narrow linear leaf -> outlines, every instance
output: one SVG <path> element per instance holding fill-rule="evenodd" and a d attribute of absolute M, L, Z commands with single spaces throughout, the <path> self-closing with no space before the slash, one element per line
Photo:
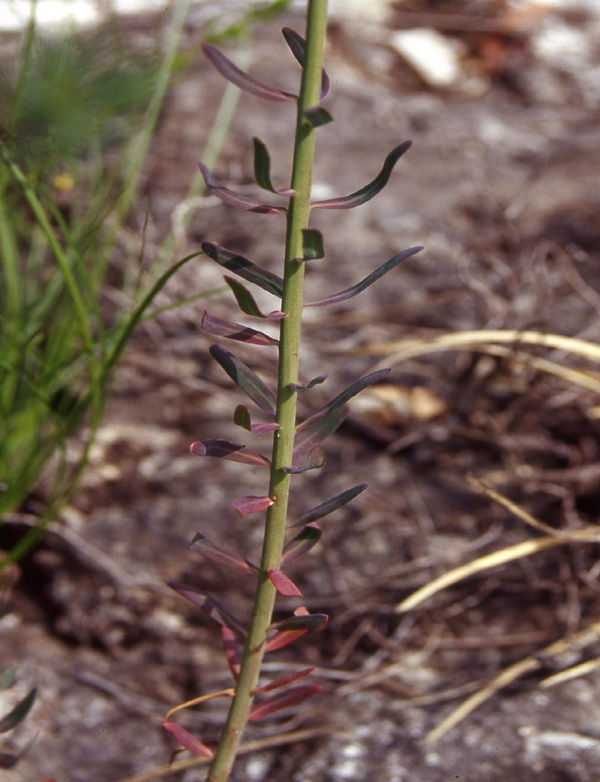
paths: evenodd
<path fill-rule="evenodd" d="M 0 719 L 0 734 L 9 731 L 16 727 L 26 716 L 35 702 L 37 691 L 34 687 L 10 712 Z"/>
<path fill-rule="evenodd" d="M 237 642 L 235 633 L 223 624 L 220 629 L 227 661 L 234 680 L 237 681 L 241 667 L 241 653 Z"/>
<path fill-rule="evenodd" d="M 279 320 L 285 318 L 285 313 L 276 311 L 266 314 L 262 312 L 256 303 L 252 295 L 244 285 L 238 281 L 225 275 L 224 280 L 231 289 L 241 311 L 248 315 L 255 317 L 264 319 Z"/>
<path fill-rule="evenodd" d="M 316 414 L 307 419 L 298 426 L 294 443 L 294 448 L 293 452 L 294 460 L 298 459 L 308 452 L 310 452 L 334 432 L 339 427 L 346 417 L 348 412 L 346 408 L 342 407 L 329 413 Z"/>
<path fill-rule="evenodd" d="M 208 58 L 214 66 L 226 79 L 234 84 L 244 91 L 269 101 L 276 102 L 284 102 L 296 100 L 297 96 L 280 90 L 270 86 L 241 70 L 216 47 L 210 44 L 205 43 L 202 48 Z"/>
<path fill-rule="evenodd" d="M 269 459 L 253 449 L 248 449 L 245 445 L 233 443 L 222 439 L 210 439 L 202 441 L 195 441 L 189 447 L 190 453 L 202 456 L 209 456 L 221 458 L 239 463 L 255 466 L 269 466 L 270 462 Z"/>
<path fill-rule="evenodd" d="M 302 229 L 303 241 L 303 261 L 307 261 L 319 259 L 324 257 L 324 248 L 322 235 L 317 229 Z"/>
<path fill-rule="evenodd" d="M 14 767 L 18 763 L 20 759 L 20 755 L 14 753 L 0 752 L 0 769 L 9 769 Z"/>
<path fill-rule="evenodd" d="M 294 562 L 314 547 L 321 537 L 322 531 L 317 527 L 312 524 L 307 524 L 296 537 L 285 546 L 281 560 L 281 566 L 286 567 Z"/>
<path fill-rule="evenodd" d="M 328 375 L 322 375 L 316 377 L 307 383 L 306 384 L 300 383 L 291 383 L 290 386 L 295 392 L 300 393 L 310 389 L 316 385 L 323 383 L 328 377 Z"/>
<path fill-rule="evenodd" d="M 296 192 L 290 188 L 277 189 L 273 186 L 270 173 L 271 163 L 269 153 L 263 141 L 256 137 L 253 139 L 254 147 L 254 174 L 256 182 L 262 189 L 275 194 L 286 197 L 292 197 Z"/>
<path fill-rule="evenodd" d="M 232 501 L 231 504 L 241 519 L 247 515 L 265 510 L 275 503 L 267 496 L 245 496 Z"/>
<path fill-rule="evenodd" d="M 267 640 L 265 647 L 265 651 L 268 652 L 276 651 L 289 645 L 308 632 L 306 629 L 301 629 L 297 630 L 293 630 L 278 632 L 276 633 Z"/>
<path fill-rule="evenodd" d="M 369 484 L 362 483 L 337 495 L 330 499 L 314 507 L 289 526 L 291 528 L 303 526 L 323 518 L 351 501 L 365 490 Z"/>
<path fill-rule="evenodd" d="M 285 620 L 283 620 L 272 625 L 272 629 L 277 630 L 266 642 L 265 650 L 269 652 L 278 650 L 290 644 L 311 630 L 320 627 L 328 621 L 328 616 L 323 614 L 316 614 L 312 615 L 307 613 L 305 614 L 298 614 Z"/>
<path fill-rule="evenodd" d="M 391 370 L 388 367 L 368 374 L 354 382 L 332 400 L 313 417 L 323 414 L 330 414 L 341 408 L 348 401 L 369 386 L 383 379 L 388 376 Z M 304 426 L 305 421 L 299 428 Z"/>
<path fill-rule="evenodd" d="M 283 35 L 293 55 L 301 66 L 304 67 L 306 48 L 306 41 L 299 33 L 288 27 L 284 27 L 282 30 Z M 322 70 L 321 93 L 321 100 L 325 97 L 329 91 L 330 83 L 329 78 L 325 70 Z"/>
<path fill-rule="evenodd" d="M 424 249 L 421 245 L 406 250 L 396 255 L 389 260 L 357 284 L 349 288 L 339 292 L 309 303 L 304 306 L 319 307 L 338 303 L 349 299 L 359 294 L 387 273 L 402 261 L 416 254 Z"/>
<path fill-rule="evenodd" d="M 213 751 L 182 727 L 176 723 L 164 722 L 163 726 L 168 732 L 172 734 L 176 741 L 185 749 L 195 755 L 210 759 L 214 757 Z"/>
<path fill-rule="evenodd" d="M 257 688 L 254 692 L 258 693 L 265 693 L 280 688 L 289 684 L 314 672 L 318 668 L 314 667 L 307 668 L 292 674 L 290 674 L 275 681 Z"/>
<path fill-rule="evenodd" d="M 267 423 L 253 424 L 251 420 L 251 416 L 247 407 L 243 405 L 238 405 L 235 410 L 233 419 L 235 424 L 256 435 L 259 436 L 271 433 L 281 428 L 281 425 L 276 423 Z"/>
<path fill-rule="evenodd" d="M 258 568 L 250 562 L 229 548 L 215 542 L 201 534 L 197 533 L 193 539 L 189 549 L 200 554 L 216 564 L 223 565 L 229 569 L 247 574 L 252 574 L 257 572 Z"/>
<path fill-rule="evenodd" d="M 233 632 L 245 637 L 246 632 L 242 624 L 226 609 L 221 605 L 211 596 L 194 587 L 175 582 L 172 582 L 167 585 L 178 594 L 185 598 L 201 609 L 205 614 L 222 626 L 228 627 Z"/>
<path fill-rule="evenodd" d="M 321 106 L 317 106 L 305 110 L 304 114 L 313 128 L 317 128 L 332 122 L 334 118 L 328 110 Z"/>
<path fill-rule="evenodd" d="M 317 445 L 310 452 L 307 463 L 303 465 L 294 465 L 282 467 L 282 471 L 287 474 L 300 474 L 315 469 L 321 469 L 326 463 L 326 452 L 322 447 Z M 294 457 L 298 454 L 294 451 Z"/>
<path fill-rule="evenodd" d="M 274 415 L 276 410 L 276 395 L 246 364 L 231 353 L 217 345 L 213 345 L 209 349 L 210 353 L 233 381 L 259 408 L 268 413 Z"/>
<path fill-rule="evenodd" d="M 202 242 L 201 247 L 202 251 L 221 266 L 235 273 L 239 276 L 280 298 L 283 294 L 283 279 L 279 276 L 270 271 L 258 266 L 245 257 L 210 242 Z"/>
<path fill-rule="evenodd" d="M 263 203 L 228 188 L 217 179 L 204 164 L 198 162 L 198 166 L 204 178 L 207 189 L 214 195 L 229 205 L 242 210 L 264 214 L 285 214 L 287 210 L 285 207 L 280 207 Z"/>
<path fill-rule="evenodd" d="M 201 321 L 201 329 L 208 333 L 217 336 L 222 336 L 234 340 L 262 346 L 277 346 L 279 342 L 264 333 L 249 327 L 244 326 L 240 324 L 222 319 L 205 312 Z"/>
<path fill-rule="evenodd" d="M 370 200 L 382 190 L 388 182 L 392 171 L 395 165 L 400 158 L 412 145 L 412 141 L 407 141 L 396 147 L 387 155 L 382 168 L 378 175 L 369 184 L 357 191 L 347 196 L 319 201 L 312 203 L 312 208 L 335 209 L 349 209 L 363 204 Z"/>
<path fill-rule="evenodd" d="M 274 586 L 279 593 L 285 596 L 302 596 L 301 592 L 291 579 L 290 579 L 279 569 L 267 569 L 268 576 Z"/>
<path fill-rule="evenodd" d="M 320 693 L 323 688 L 319 685 L 310 685 L 306 684 L 291 688 L 284 692 L 271 697 L 258 704 L 250 711 L 249 721 L 257 721 L 285 709 L 296 705 Z"/>

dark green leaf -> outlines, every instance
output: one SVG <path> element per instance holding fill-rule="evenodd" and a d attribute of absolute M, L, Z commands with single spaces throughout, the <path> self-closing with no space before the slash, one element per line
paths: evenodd
<path fill-rule="evenodd" d="M 16 680 L 16 676 L 17 670 L 15 666 L 9 666 L 0 672 L 0 690 L 8 689 L 13 686 Z"/>
<path fill-rule="evenodd" d="M 297 428 L 294 444 L 294 460 L 309 452 L 333 433 L 341 424 L 347 415 L 347 409 L 341 408 L 329 413 L 318 413 L 305 420 Z"/>
<path fill-rule="evenodd" d="M 258 436 L 271 433 L 282 427 L 276 423 L 268 423 L 252 424 L 251 417 L 248 408 L 243 405 L 238 405 L 235 410 L 233 419 L 235 424 Z"/>
<path fill-rule="evenodd" d="M 363 204 L 370 200 L 382 190 L 389 180 L 392 170 L 399 159 L 410 147 L 413 142 L 407 141 L 392 150 L 386 158 L 382 169 L 375 179 L 367 185 L 359 190 L 347 196 L 314 202 L 312 208 L 335 209 L 349 209 Z"/>
<path fill-rule="evenodd" d="M 277 622 L 271 625 L 271 629 L 278 632 L 302 630 L 306 631 L 316 629 L 324 624 L 328 621 L 328 616 L 324 614 L 312 614 L 306 613 L 293 616 Z"/>
<path fill-rule="evenodd" d="M 304 113 L 307 119 L 313 128 L 321 127 L 333 121 L 333 117 L 328 110 L 321 106 L 317 106 L 312 108 L 307 109 Z"/>
<path fill-rule="evenodd" d="M 290 197 L 294 195 L 295 191 L 290 188 L 277 189 L 273 186 L 270 173 L 270 167 L 271 165 L 269 153 L 265 145 L 260 139 L 255 137 L 253 140 L 254 146 L 254 173 L 256 182 L 262 189 L 275 194 L 286 197 Z"/>
<path fill-rule="evenodd" d="M 296 537 L 285 546 L 281 560 L 281 566 L 286 567 L 290 565 L 314 547 L 321 537 L 322 531 L 317 527 L 308 523 Z"/>
<path fill-rule="evenodd" d="M 9 731 L 16 727 L 26 716 L 34 704 L 37 692 L 36 688 L 33 688 L 10 712 L 0 719 L 0 734 Z"/>
<path fill-rule="evenodd" d="M 203 252 L 220 265 L 235 273 L 239 276 L 269 292 L 281 298 L 283 294 L 283 279 L 277 275 L 256 265 L 248 259 L 227 249 L 209 242 L 203 242 L 201 246 Z"/>
<path fill-rule="evenodd" d="M 198 165 L 203 175 L 208 190 L 224 202 L 233 207 L 247 211 L 264 214 L 285 214 L 288 210 L 284 207 L 280 207 L 263 203 L 255 200 L 224 186 L 209 170 L 204 164 L 200 163 Z"/>
<path fill-rule="evenodd" d="M 421 245 L 406 250 L 396 255 L 389 260 L 357 284 L 347 289 L 307 304 L 304 306 L 324 306 L 341 302 L 349 299 L 357 295 L 363 291 L 401 262 L 407 258 L 416 254 L 424 249 Z"/>
<path fill-rule="evenodd" d="M 286 27 L 282 29 L 284 37 L 293 55 L 301 66 L 304 67 L 306 47 L 306 42 L 303 37 L 291 28 Z M 329 78 L 325 70 L 322 70 L 321 93 L 321 100 L 328 94 L 330 84 Z"/>
<path fill-rule="evenodd" d="M 303 260 L 306 261 L 324 258 L 324 248 L 322 236 L 318 230 L 312 229 L 303 229 Z"/>
<path fill-rule="evenodd" d="M 274 102 L 283 102 L 296 100 L 297 96 L 272 87 L 242 71 L 232 62 L 218 49 L 214 46 L 210 44 L 204 44 L 203 49 L 206 55 L 215 67 L 226 79 L 245 91 L 267 100 Z"/>
<path fill-rule="evenodd" d="M 305 700 L 318 694 L 322 691 L 322 687 L 318 685 L 310 685 L 306 684 L 291 688 L 282 693 L 280 693 L 265 700 L 253 707 L 250 713 L 249 721 L 257 721 L 280 711 L 286 708 L 297 705 Z"/>
<path fill-rule="evenodd" d="M 218 336 L 222 336 L 230 339 L 256 345 L 267 346 L 278 346 L 278 340 L 272 338 L 264 333 L 249 327 L 233 322 L 221 319 L 205 312 L 201 322 L 201 329 L 208 333 Z"/>
<path fill-rule="evenodd" d="M 202 611 L 219 624 L 227 627 L 234 632 L 244 637 L 246 632 L 242 624 L 226 609 L 222 606 L 211 596 L 194 587 L 174 582 L 172 582 L 167 585 L 180 595 L 188 600 L 198 607 L 202 609 Z"/>
<path fill-rule="evenodd" d="M 291 528 L 306 525 L 323 518 L 351 501 L 366 489 L 368 484 L 362 483 L 337 495 L 330 499 L 314 507 L 293 523 L 287 526 Z"/>
<path fill-rule="evenodd" d="M 255 466 L 269 466 L 270 461 L 260 453 L 243 445 L 220 439 L 210 439 L 202 441 L 196 441 L 191 444 L 189 448 L 190 453 L 202 456 L 209 456 L 221 458 L 240 463 Z"/>
<path fill-rule="evenodd" d="M 242 391 L 264 411 L 274 415 L 276 408 L 276 395 L 247 365 L 231 353 L 217 345 L 212 345 L 209 351 L 212 356 Z"/>
<path fill-rule="evenodd" d="M 191 550 L 204 556 L 211 561 L 217 564 L 223 565 L 233 570 L 247 574 L 254 574 L 258 570 L 256 566 L 227 547 L 221 545 L 198 533 L 194 538 L 190 547 Z"/>
<path fill-rule="evenodd" d="M 300 474 L 315 469 L 321 469 L 326 463 L 326 453 L 323 448 L 317 445 L 310 452 L 308 460 L 306 464 L 288 466 L 282 468 L 282 471 L 287 474 Z M 294 449 L 294 458 L 299 455 Z"/>
<path fill-rule="evenodd" d="M 323 383 L 327 379 L 328 375 L 322 375 L 316 377 L 307 383 L 306 384 L 300 383 L 291 383 L 290 385 L 295 392 L 301 393 L 317 385 Z"/>
<path fill-rule="evenodd" d="M 285 318 L 285 314 L 281 312 L 273 312 L 266 315 L 261 312 L 252 295 L 242 283 L 228 276 L 224 276 L 225 281 L 232 291 L 242 312 L 251 316 L 265 319 L 278 320 Z"/>

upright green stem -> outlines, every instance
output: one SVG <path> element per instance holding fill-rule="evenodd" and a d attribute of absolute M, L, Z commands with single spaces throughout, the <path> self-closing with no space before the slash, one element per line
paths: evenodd
<path fill-rule="evenodd" d="M 315 140 L 315 130 L 305 117 L 305 110 L 319 104 L 323 54 L 327 17 L 327 0 L 309 0 L 307 13 L 306 54 L 298 106 L 291 186 L 295 192 L 289 204 L 284 262 L 284 288 L 282 308 L 287 317 L 281 321 L 276 421 L 282 427 L 275 433 L 268 495 L 275 501 L 267 513 L 262 556 L 252 616 L 234 697 L 208 777 L 209 782 L 225 782 L 230 774 L 250 712 L 260 673 L 266 640 L 271 621 L 277 592 L 268 577 L 267 570 L 279 568 L 283 548 L 289 492 L 290 476 L 281 468 L 291 465 L 295 432 L 297 395 L 290 384 L 298 381 L 298 371 L 304 267 L 298 260 L 303 254 L 303 231 L 308 225 Z"/>

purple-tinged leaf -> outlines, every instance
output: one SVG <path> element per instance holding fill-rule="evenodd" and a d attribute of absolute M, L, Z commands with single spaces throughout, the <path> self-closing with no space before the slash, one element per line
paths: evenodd
<path fill-rule="evenodd" d="M 331 209 L 349 209 L 363 204 L 370 200 L 382 190 L 388 182 L 392 171 L 395 165 L 400 158 L 412 145 L 412 141 L 407 141 L 393 149 L 387 156 L 381 170 L 374 180 L 364 187 L 357 191 L 347 196 L 314 202 L 311 206 L 314 208 Z"/>
<path fill-rule="evenodd" d="M 250 562 L 229 548 L 215 542 L 201 534 L 197 533 L 193 539 L 189 549 L 202 555 L 214 563 L 222 565 L 232 570 L 246 574 L 252 574 L 257 572 L 258 568 Z"/>
<path fill-rule="evenodd" d="M 298 393 L 301 393 L 317 385 L 323 383 L 327 379 L 328 375 L 322 375 L 316 377 L 307 383 L 306 384 L 300 383 L 291 383 L 290 385 L 293 390 Z"/>
<path fill-rule="evenodd" d="M 320 693 L 323 688 L 319 685 L 310 685 L 306 684 L 291 688 L 283 692 L 271 697 L 258 704 L 250 711 L 249 721 L 257 721 L 282 710 L 296 705 Z"/>
<path fill-rule="evenodd" d="M 210 439 L 202 441 L 195 441 L 189 447 L 190 453 L 202 456 L 209 456 L 221 458 L 243 464 L 255 466 L 269 466 L 270 462 L 267 458 L 258 452 L 243 445 L 220 439 Z"/>
<path fill-rule="evenodd" d="M 34 687 L 22 700 L 20 700 L 12 710 L 0 719 L 0 734 L 9 731 L 16 727 L 26 716 L 35 702 L 37 691 Z"/>
<path fill-rule="evenodd" d="M 293 563 L 316 545 L 322 535 L 322 531 L 317 527 L 312 524 L 307 524 L 298 535 L 285 546 L 281 560 L 281 566 L 286 567 Z"/>
<path fill-rule="evenodd" d="M 10 752 L 0 752 L 0 769 L 7 769 L 12 768 L 26 756 L 31 750 L 37 740 L 37 733 L 18 753 Z"/>
<path fill-rule="evenodd" d="M 217 345 L 212 345 L 209 350 L 210 353 L 238 387 L 261 409 L 266 412 L 274 415 L 276 410 L 276 395 L 246 364 L 231 353 Z"/>
<path fill-rule="evenodd" d="M 303 229 L 302 233 L 303 237 L 303 261 L 307 261 L 319 259 L 324 257 L 324 248 L 322 235 L 317 229 Z"/>
<path fill-rule="evenodd" d="M 318 614 L 300 613 L 302 607 L 295 610 L 295 616 L 289 618 L 273 624 L 270 628 L 276 631 L 267 641 L 265 647 L 266 652 L 276 651 L 292 643 L 310 630 L 318 628 L 328 621 L 328 616 L 323 614 Z"/>
<path fill-rule="evenodd" d="M 168 583 L 168 586 L 180 595 L 187 599 L 202 610 L 208 616 L 222 626 L 228 627 L 231 631 L 244 637 L 246 632 L 242 624 L 226 609 L 222 606 L 211 596 L 194 587 L 174 582 Z"/>
<path fill-rule="evenodd" d="M 310 452 L 334 432 L 339 427 L 346 417 L 348 412 L 347 409 L 342 407 L 329 413 L 318 413 L 305 420 L 297 428 L 293 454 L 295 460 Z"/>
<path fill-rule="evenodd" d="M 212 750 L 201 742 L 195 737 L 182 727 L 176 723 L 168 722 L 164 722 L 163 726 L 168 732 L 172 734 L 176 741 L 185 749 L 195 755 L 210 759 L 214 758 L 214 754 Z"/>
<path fill-rule="evenodd" d="M 422 246 L 416 246 L 408 249 L 396 255 L 354 286 L 339 292 L 309 303 L 304 306 L 310 306 L 317 307 L 340 303 L 349 299 L 359 294 L 387 273 L 402 261 L 416 254 L 424 249 Z"/>
<path fill-rule="evenodd" d="M 253 141 L 254 145 L 254 173 L 257 184 L 263 189 L 269 192 L 285 197 L 292 197 L 295 193 L 294 189 L 289 188 L 277 189 L 272 185 L 270 170 L 271 165 L 269 153 L 265 145 L 260 139 L 255 137 Z"/>
<path fill-rule="evenodd" d="M 320 127 L 333 121 L 333 117 L 329 111 L 323 107 L 317 106 L 305 110 L 304 114 L 307 119 L 313 128 Z"/>
<path fill-rule="evenodd" d="M 351 501 L 367 488 L 368 483 L 362 483 L 337 495 L 330 499 L 314 507 L 289 526 L 291 528 L 303 526 L 318 520 L 328 515 Z"/>
<path fill-rule="evenodd" d="M 390 368 L 385 368 L 374 372 L 367 375 L 354 382 L 332 400 L 320 411 L 300 425 L 298 429 L 302 428 L 306 424 L 313 418 L 323 415 L 328 415 L 343 407 L 343 405 L 367 387 L 385 378 L 390 372 Z"/>
<path fill-rule="evenodd" d="M 232 291 L 240 309 L 246 314 L 258 318 L 274 320 L 280 320 L 285 318 L 285 314 L 279 311 L 275 311 L 267 314 L 263 313 L 258 306 L 252 295 L 243 284 L 236 280 L 225 275 L 223 278 Z"/>
<path fill-rule="evenodd" d="M 301 592 L 291 579 L 284 574 L 280 569 L 267 569 L 268 576 L 274 586 L 279 593 L 285 596 L 302 596 Z"/>
<path fill-rule="evenodd" d="M 280 688 L 289 684 L 314 672 L 318 668 L 314 667 L 307 668 L 281 678 L 266 685 L 259 687 L 254 691 L 257 693 L 265 693 Z"/>
<path fill-rule="evenodd" d="M 306 42 L 303 37 L 291 28 L 285 27 L 282 30 L 283 35 L 293 55 L 301 66 L 304 67 L 306 47 Z M 325 70 L 322 70 L 321 91 L 321 100 L 328 94 L 330 84 L 329 78 Z"/>
<path fill-rule="evenodd" d="M 241 519 L 247 515 L 265 510 L 274 504 L 270 498 L 265 496 L 245 496 L 232 501 L 231 504 Z"/>
<path fill-rule="evenodd" d="M 224 320 L 205 312 L 201 321 L 201 329 L 210 334 L 217 336 L 222 336 L 234 340 L 262 346 L 277 346 L 279 342 L 264 333 L 249 327 L 230 321 Z"/>
<path fill-rule="evenodd" d="M 234 680 L 237 681 L 241 667 L 241 654 L 237 642 L 235 633 L 226 626 L 222 624 L 221 629 L 221 634 L 224 646 L 227 661 Z"/>
<path fill-rule="evenodd" d="M 198 163 L 199 168 L 204 178 L 207 189 L 214 195 L 220 199 L 225 203 L 236 208 L 247 211 L 264 214 L 285 214 L 288 210 L 284 207 L 280 207 L 257 201 L 243 194 L 228 188 L 217 179 L 204 164 Z"/>
<path fill-rule="evenodd" d="M 268 423 L 252 424 L 251 417 L 248 408 L 243 405 L 238 405 L 235 410 L 233 420 L 235 424 L 256 435 L 259 436 L 271 433 L 281 428 L 281 425 L 276 423 Z"/>
<path fill-rule="evenodd" d="M 239 276 L 280 298 L 283 296 L 283 281 L 281 277 L 270 271 L 258 266 L 245 257 L 218 245 L 208 242 L 202 242 L 201 247 L 202 251 L 221 266 L 235 273 Z"/>
<path fill-rule="evenodd" d="M 226 79 L 234 84 L 244 91 L 264 99 L 274 102 L 284 102 L 296 100 L 297 96 L 270 86 L 241 70 L 231 61 L 216 47 L 206 43 L 203 47 L 204 52 L 214 66 Z"/>
<path fill-rule="evenodd" d="M 300 474 L 315 469 L 321 469 L 326 463 L 326 453 L 324 449 L 317 445 L 310 452 L 307 463 L 302 465 L 294 465 L 282 467 L 282 471 L 287 474 Z M 296 451 L 294 451 L 294 457 L 298 456 L 297 455 Z"/>

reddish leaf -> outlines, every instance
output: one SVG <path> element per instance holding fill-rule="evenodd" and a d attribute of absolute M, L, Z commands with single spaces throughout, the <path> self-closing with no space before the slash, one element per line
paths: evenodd
<path fill-rule="evenodd" d="M 234 84 L 244 91 L 270 101 L 275 102 L 283 102 L 296 100 L 297 96 L 272 87 L 244 72 L 240 69 L 224 55 L 221 51 L 211 44 L 204 44 L 202 47 L 206 55 L 215 67 L 226 79 Z"/>
<path fill-rule="evenodd" d="M 266 412 L 275 415 L 277 401 L 276 395 L 244 362 L 229 351 L 217 345 L 212 345 L 209 350 L 211 355 L 240 389 L 261 409 Z"/>
<path fill-rule="evenodd" d="M 250 713 L 249 721 L 257 721 L 284 709 L 297 705 L 307 699 L 316 695 L 322 691 L 322 687 L 318 685 L 310 685 L 306 684 L 291 688 L 288 690 L 271 697 L 256 705 Z"/>
<path fill-rule="evenodd" d="M 184 597 L 205 612 L 208 616 L 219 624 L 227 627 L 234 632 L 244 636 L 246 631 L 240 622 L 226 609 L 222 606 L 211 596 L 194 587 L 174 582 L 172 582 L 167 585 L 180 595 Z"/>
<path fill-rule="evenodd" d="M 201 327 L 204 331 L 213 335 L 225 337 L 234 340 L 262 346 L 278 346 L 278 339 L 274 339 L 264 333 L 249 327 L 233 322 L 221 319 L 205 312 L 201 321 Z"/>
<path fill-rule="evenodd" d="M 280 688 L 308 675 L 316 670 L 316 666 L 315 667 L 307 668 L 292 674 L 290 674 L 266 685 L 260 687 L 255 690 L 256 693 L 265 693 Z"/>
<path fill-rule="evenodd" d="M 168 722 L 164 722 L 163 726 L 168 732 L 172 734 L 175 739 L 182 747 L 195 755 L 210 759 L 214 757 L 213 751 L 201 742 L 186 730 L 176 723 Z"/>
<path fill-rule="evenodd" d="M 279 593 L 285 596 L 302 596 L 301 592 L 291 579 L 290 579 L 279 569 L 268 569 L 267 572 L 269 578 Z"/>
<path fill-rule="evenodd" d="M 309 631 L 305 629 L 294 631 L 287 631 L 277 632 L 267 640 L 265 647 L 265 652 L 270 652 L 278 650 L 292 643 Z"/>
<path fill-rule="evenodd" d="M 269 192 L 286 197 L 291 197 L 296 193 L 292 188 L 275 189 L 271 181 L 270 168 L 271 165 L 269 153 L 265 145 L 260 139 L 255 137 L 253 141 L 254 145 L 254 171 L 255 179 L 258 185 Z"/>
<path fill-rule="evenodd" d="M 269 423 L 253 424 L 251 421 L 251 416 L 248 408 L 243 405 L 238 405 L 234 412 L 234 423 L 258 436 L 270 433 L 282 427 L 281 425 L 276 423 Z"/>
<path fill-rule="evenodd" d="M 245 445 L 233 443 L 225 440 L 217 439 L 211 439 L 202 441 L 195 441 L 188 447 L 191 454 L 221 458 L 240 463 L 256 466 L 268 466 L 270 463 L 268 459 L 258 452 L 252 449 L 248 449 Z"/>
<path fill-rule="evenodd" d="M 411 146 L 413 142 L 407 141 L 392 150 L 387 156 L 384 162 L 382 169 L 375 179 L 367 185 L 359 190 L 347 196 L 314 202 L 312 208 L 337 209 L 349 209 L 364 204 L 380 192 L 385 186 L 389 180 L 392 171 L 395 165 L 400 158 Z"/>
<path fill-rule="evenodd" d="M 223 565 L 235 571 L 250 574 L 257 572 L 258 568 L 235 552 L 226 547 L 216 543 L 208 538 L 197 532 L 190 546 L 191 550 L 204 556 L 211 561 L 217 564 Z"/>
<path fill-rule="evenodd" d="M 232 501 L 231 504 L 237 512 L 241 519 L 247 515 L 265 510 L 275 503 L 270 498 L 265 496 L 246 496 Z"/>
<path fill-rule="evenodd" d="M 296 521 L 288 526 L 293 528 L 309 524 L 328 515 L 344 505 L 350 502 L 367 488 L 367 484 L 363 483 L 345 491 L 311 509 Z"/>
<path fill-rule="evenodd" d="M 204 178 L 207 189 L 225 203 L 236 208 L 247 211 L 264 214 L 286 214 L 287 208 L 267 204 L 255 200 L 243 194 L 228 188 L 217 179 L 204 164 L 198 162 L 198 166 Z"/>
<path fill-rule="evenodd" d="M 309 551 L 319 540 L 322 534 L 321 530 L 313 524 L 307 524 L 296 537 L 285 546 L 281 560 L 281 566 L 287 567 Z"/>
<path fill-rule="evenodd" d="M 324 306 L 341 302 L 349 299 L 359 294 L 383 276 L 402 261 L 409 257 L 414 255 L 425 248 L 418 246 L 404 251 L 396 255 L 376 270 L 354 286 L 339 292 L 309 303 L 304 306 Z"/>
<path fill-rule="evenodd" d="M 202 242 L 201 247 L 203 252 L 221 266 L 235 273 L 239 276 L 269 292 L 281 298 L 283 294 L 283 282 L 282 278 L 266 269 L 258 266 L 245 257 L 218 245 L 208 242 Z"/>
<path fill-rule="evenodd" d="M 310 470 L 322 468 L 326 463 L 326 452 L 321 446 L 315 446 L 310 452 L 307 462 L 303 465 L 295 465 L 282 467 L 282 472 L 289 474 L 299 474 Z M 299 456 L 298 452 L 294 451 L 294 457 Z"/>
<path fill-rule="evenodd" d="M 304 68 L 306 45 L 306 41 L 302 36 L 292 29 L 285 26 L 282 30 L 284 37 L 292 53 L 300 65 Z M 328 94 L 330 83 L 329 78 L 325 70 L 322 70 L 321 91 L 321 100 Z"/>
<path fill-rule="evenodd" d="M 241 666 L 241 654 L 237 643 L 235 634 L 227 626 L 223 625 L 221 627 L 221 633 L 227 660 L 230 670 L 235 681 L 238 678 Z"/>

